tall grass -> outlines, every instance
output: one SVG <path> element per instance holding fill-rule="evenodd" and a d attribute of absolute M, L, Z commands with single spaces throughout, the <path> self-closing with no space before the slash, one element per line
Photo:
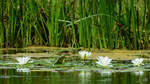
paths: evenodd
<path fill-rule="evenodd" d="M 113 49 L 117 48 L 138 49 L 142 49 L 149 48 L 149 38 L 150 30 L 149 32 L 150 18 L 150 0 L 16 0 L 1 0 L 0 3 L 0 42 L 0 47 L 23 47 L 35 45 L 55 46 L 60 47 L 74 47 L 97 48 L 108 48 Z"/>

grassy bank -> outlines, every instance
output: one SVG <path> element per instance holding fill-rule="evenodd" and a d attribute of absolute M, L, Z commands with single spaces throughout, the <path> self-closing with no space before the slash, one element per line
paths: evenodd
<path fill-rule="evenodd" d="M 139 49 L 144 49 L 149 48 L 149 36 L 150 30 L 149 32 L 150 16 L 150 0 L 16 0 L 1 0 L 0 3 L 0 42 L 0 47 L 24 47 L 34 45 L 56 46 L 57 47 L 74 47 L 97 48 L 108 48 L 112 49 L 116 48 Z"/>

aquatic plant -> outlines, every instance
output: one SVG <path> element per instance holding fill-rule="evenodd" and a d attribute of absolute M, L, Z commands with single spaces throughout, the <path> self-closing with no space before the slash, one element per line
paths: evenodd
<path fill-rule="evenodd" d="M 132 62 L 134 66 L 140 66 L 144 64 L 142 63 L 144 59 L 142 58 L 137 58 L 131 61 Z"/>
<path fill-rule="evenodd" d="M 90 56 L 91 56 L 92 53 L 87 51 L 81 51 L 79 52 L 81 59 L 86 59 Z"/>
<path fill-rule="evenodd" d="M 22 64 L 20 65 L 25 64 L 30 60 L 30 58 L 32 57 L 17 57 L 16 59 L 19 63 L 16 64 Z"/>
<path fill-rule="evenodd" d="M 104 56 L 98 56 L 97 60 L 98 60 L 96 63 L 101 66 L 106 67 L 111 67 L 112 66 L 111 63 L 112 59 L 108 58 L 107 56 L 103 57 Z"/>

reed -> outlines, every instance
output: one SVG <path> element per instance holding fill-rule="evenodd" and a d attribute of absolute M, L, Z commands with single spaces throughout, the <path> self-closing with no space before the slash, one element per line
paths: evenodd
<path fill-rule="evenodd" d="M 74 47 L 97 48 L 105 48 L 114 49 L 118 48 L 135 49 L 144 49 L 149 48 L 149 41 L 150 41 L 149 37 L 150 30 L 149 32 L 150 18 L 150 0 L 16 0 L 18 1 L 12 0 L 1 0 L 0 3 L 0 32 L 1 30 L 0 37 L 0 47 L 23 47 L 35 45 L 55 46 L 60 47 Z"/>

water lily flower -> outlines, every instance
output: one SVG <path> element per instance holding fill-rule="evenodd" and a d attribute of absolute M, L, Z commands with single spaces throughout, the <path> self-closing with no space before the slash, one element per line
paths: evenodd
<path fill-rule="evenodd" d="M 30 72 L 30 69 L 28 68 L 17 68 L 17 70 L 15 71 L 20 72 Z"/>
<path fill-rule="evenodd" d="M 19 63 L 17 64 L 25 64 L 29 61 L 31 57 L 17 57 L 16 59 Z"/>
<path fill-rule="evenodd" d="M 96 63 L 104 67 L 111 67 L 112 66 L 111 63 L 112 59 L 108 58 L 107 56 L 103 57 L 104 56 L 98 56 L 97 60 L 98 60 Z"/>
<path fill-rule="evenodd" d="M 87 57 L 91 56 L 92 53 L 87 51 L 80 51 L 79 53 L 82 59 L 86 59 Z"/>
<path fill-rule="evenodd" d="M 144 64 L 142 63 L 144 59 L 142 58 L 137 58 L 131 61 L 132 62 L 134 66 L 139 66 Z"/>

